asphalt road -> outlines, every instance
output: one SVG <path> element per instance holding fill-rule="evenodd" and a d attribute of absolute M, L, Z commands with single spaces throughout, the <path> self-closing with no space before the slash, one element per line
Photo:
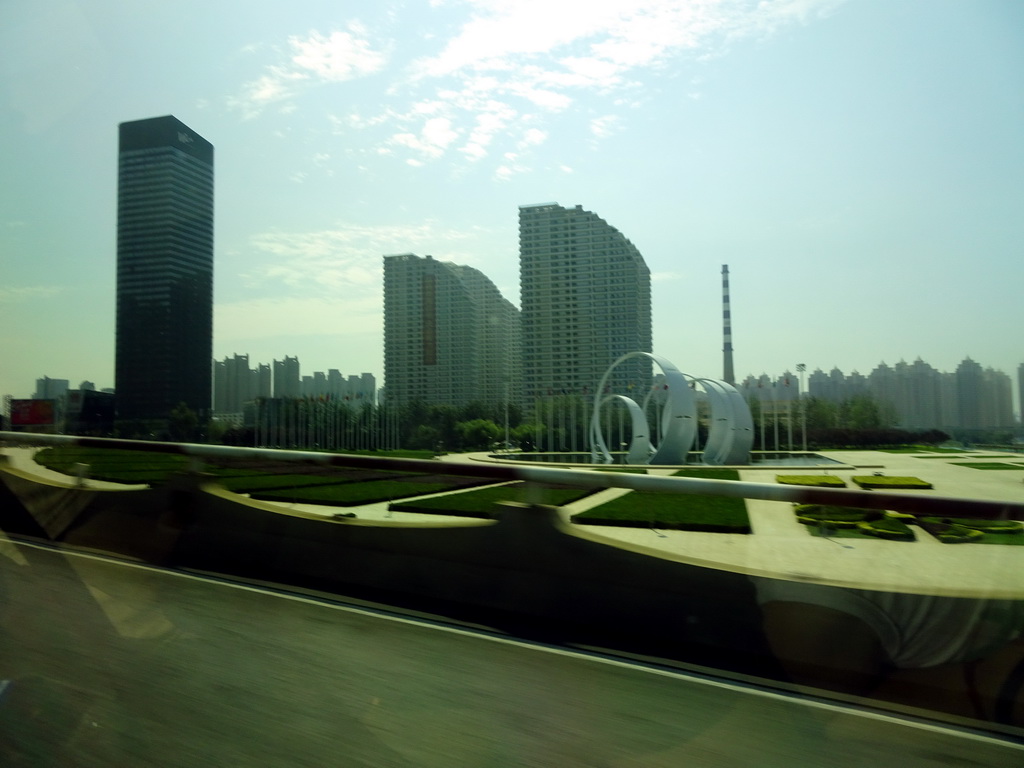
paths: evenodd
<path fill-rule="evenodd" d="M 0 766 L 113 766 L 513 766 L 638 768 L 642 766 L 1024 766 L 1024 747 L 981 736 L 697 678 L 231 584 L 0 540 L 0 707 Z"/>

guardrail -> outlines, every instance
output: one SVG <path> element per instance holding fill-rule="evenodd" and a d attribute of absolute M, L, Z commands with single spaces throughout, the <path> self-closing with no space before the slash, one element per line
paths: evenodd
<path fill-rule="evenodd" d="M 443 474 L 491 478 L 506 481 L 517 480 L 539 485 L 565 485 L 590 488 L 621 488 L 642 491 L 735 497 L 797 503 L 810 503 L 895 511 L 929 515 L 1024 520 L 1024 503 L 984 500 L 908 492 L 891 492 L 792 486 L 770 483 L 679 477 L 667 477 L 575 469 L 469 462 L 445 461 L 441 466 Z M 94 448 L 112 448 L 161 453 L 171 453 L 206 459 L 259 459 L 290 462 L 311 462 L 328 466 L 438 473 L 440 464 L 435 460 L 372 457 L 361 455 L 213 445 L 22 433 L 0 431 L 0 442 L 23 445 L 52 446 L 72 445 Z"/>

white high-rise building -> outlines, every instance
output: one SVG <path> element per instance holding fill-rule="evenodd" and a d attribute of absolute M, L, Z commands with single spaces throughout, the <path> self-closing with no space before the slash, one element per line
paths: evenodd
<path fill-rule="evenodd" d="M 623 354 L 639 351 L 652 352 L 652 335 L 650 273 L 639 251 L 625 236 L 594 213 L 583 210 L 580 205 L 568 209 L 553 203 L 521 206 L 519 210 L 523 349 L 523 390 L 528 404 L 548 395 L 592 394 L 607 368 Z M 608 385 L 610 392 L 645 395 L 651 383 L 650 361 L 637 358 L 617 367 Z"/>
<path fill-rule="evenodd" d="M 385 384 L 388 402 L 402 404 L 414 402 L 460 406 L 476 401 L 495 406 L 518 401 L 519 361 L 519 312 L 498 290 L 488 278 L 475 269 L 412 254 L 384 256 L 384 310 Z"/>

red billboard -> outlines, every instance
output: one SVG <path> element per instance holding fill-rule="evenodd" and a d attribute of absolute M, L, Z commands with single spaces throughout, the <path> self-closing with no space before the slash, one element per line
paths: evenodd
<path fill-rule="evenodd" d="M 10 422 L 12 427 L 25 426 L 51 426 L 55 424 L 56 400 L 48 399 L 11 399 Z"/>

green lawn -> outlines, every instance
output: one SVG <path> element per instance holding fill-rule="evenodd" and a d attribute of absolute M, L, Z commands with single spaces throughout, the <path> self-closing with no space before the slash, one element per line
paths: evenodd
<path fill-rule="evenodd" d="M 445 480 L 433 475 L 433 479 L 382 480 L 317 486 L 284 490 L 255 492 L 250 495 L 253 499 L 290 503 L 303 503 L 333 506 L 356 506 L 449 491 L 474 485 L 487 484 L 492 481 L 475 480 L 468 484 L 463 478 Z"/>
<path fill-rule="evenodd" d="M 739 472 L 734 469 L 725 469 L 702 467 L 694 467 L 681 469 L 672 474 L 676 477 L 688 477 L 708 479 L 729 480 L 739 480 Z"/>
<path fill-rule="evenodd" d="M 1020 471 L 1024 469 L 1024 465 L 1004 462 L 951 462 L 952 465 L 961 466 L 982 470 L 1015 470 Z"/>
<path fill-rule="evenodd" d="M 223 476 L 218 477 L 218 483 L 231 491 L 238 493 L 254 493 L 264 491 L 326 485 L 337 485 L 337 481 L 326 475 L 314 475 L 289 474 L 285 475 L 261 475 Z"/>
<path fill-rule="evenodd" d="M 164 481 L 170 474 L 183 471 L 189 466 L 190 458 L 179 454 L 165 454 L 130 450 L 85 448 L 77 446 L 56 446 L 42 449 L 35 454 L 36 463 L 58 472 L 74 476 L 76 463 L 89 465 L 88 476 L 98 480 L 135 484 L 157 484 Z"/>
<path fill-rule="evenodd" d="M 715 496 L 670 494 L 639 491 L 634 491 L 609 502 L 573 516 L 571 521 L 585 524 L 642 527 L 726 533 L 750 533 L 751 529 L 744 499 Z"/>

